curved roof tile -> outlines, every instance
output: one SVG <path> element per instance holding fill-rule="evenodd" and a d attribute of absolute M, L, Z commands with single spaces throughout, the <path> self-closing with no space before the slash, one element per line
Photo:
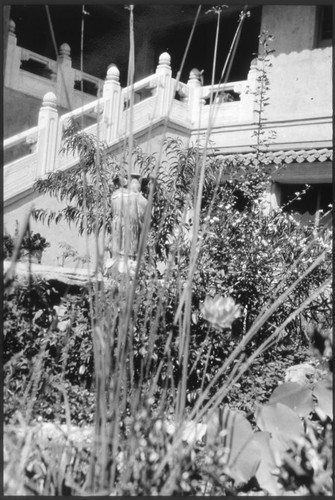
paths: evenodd
<path fill-rule="evenodd" d="M 300 150 L 297 151 L 293 150 L 281 151 L 264 153 L 264 156 L 262 162 L 267 165 L 272 164 L 278 164 L 282 163 L 287 164 L 309 162 L 309 163 L 331 161 L 333 158 L 333 149 L 323 148 L 322 149 Z M 249 165 L 255 159 L 255 153 L 237 154 L 239 153 L 226 155 L 219 154 L 214 157 L 217 159 L 221 159 L 227 161 L 242 161 L 245 166 Z"/>

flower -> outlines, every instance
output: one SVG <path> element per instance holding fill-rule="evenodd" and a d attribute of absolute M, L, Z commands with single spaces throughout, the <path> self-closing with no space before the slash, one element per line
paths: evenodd
<path fill-rule="evenodd" d="M 203 316 L 214 328 L 221 329 L 226 328 L 230 328 L 234 320 L 241 316 L 240 306 L 235 304 L 233 298 L 229 297 L 224 297 L 217 295 L 213 298 L 207 296 L 203 304 L 200 309 Z"/>

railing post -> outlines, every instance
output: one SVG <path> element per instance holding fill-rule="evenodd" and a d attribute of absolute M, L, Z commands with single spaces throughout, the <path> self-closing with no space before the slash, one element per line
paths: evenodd
<path fill-rule="evenodd" d="M 121 89 L 119 81 L 119 77 L 120 73 L 115 64 L 111 64 L 108 68 L 106 77 L 103 88 L 103 111 L 102 118 L 103 122 L 102 133 L 102 137 L 108 144 L 118 137 L 122 103 L 121 100 Z"/>
<path fill-rule="evenodd" d="M 162 117 L 167 115 L 170 107 L 172 95 L 172 84 L 171 80 L 172 72 L 170 64 L 171 64 L 171 59 L 170 55 L 166 51 L 160 55 L 159 59 L 159 63 L 156 69 L 157 80 L 156 93 L 157 98 L 156 109 L 156 115 Z"/>
<path fill-rule="evenodd" d="M 37 177 L 43 176 L 46 173 L 54 170 L 56 162 L 56 150 L 58 131 L 58 123 L 57 100 L 55 94 L 52 92 L 48 92 L 43 99 L 42 105 L 40 109 L 38 121 L 38 136 L 37 145 L 38 167 Z"/>
<path fill-rule="evenodd" d="M 5 69 L 5 77 L 4 82 L 5 86 L 13 88 L 17 88 L 19 79 L 20 62 L 20 57 L 21 49 L 17 47 L 17 38 L 15 34 L 15 22 L 10 19 L 8 29 L 8 36 L 7 49 Z"/>
<path fill-rule="evenodd" d="M 202 87 L 200 77 L 200 71 L 196 68 L 191 70 L 187 84 L 189 89 L 188 98 L 189 114 L 191 122 L 191 125 L 195 125 L 198 126 L 200 115 L 200 109 L 202 102 Z"/>
<path fill-rule="evenodd" d="M 58 105 L 63 107 L 67 109 L 72 109 L 73 105 L 74 73 L 72 67 L 71 52 L 71 48 L 67 43 L 63 43 L 59 49 L 59 53 L 57 61 L 57 68 L 56 87 L 57 91 Z"/>

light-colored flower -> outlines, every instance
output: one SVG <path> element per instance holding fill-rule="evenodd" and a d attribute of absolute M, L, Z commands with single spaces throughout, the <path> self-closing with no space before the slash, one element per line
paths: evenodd
<path fill-rule="evenodd" d="M 204 302 L 200 308 L 201 312 L 203 316 L 214 328 L 221 329 L 226 328 L 230 328 L 234 320 L 241 316 L 241 310 L 239 305 L 235 304 L 235 301 L 230 297 L 224 297 L 217 295 L 213 298 L 207 296 Z"/>

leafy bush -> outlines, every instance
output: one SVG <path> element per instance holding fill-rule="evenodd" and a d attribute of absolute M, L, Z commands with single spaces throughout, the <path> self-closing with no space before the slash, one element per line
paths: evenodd
<path fill-rule="evenodd" d="M 42 251 L 46 249 L 46 248 L 50 246 L 50 242 L 49 244 L 44 237 L 42 237 L 40 233 L 35 233 L 32 231 L 28 231 L 24 236 L 21 243 L 21 249 L 26 250 L 30 252 L 41 250 Z"/>
<path fill-rule="evenodd" d="M 33 281 L 29 284 L 19 284 L 4 298 L 4 327 L 5 399 L 4 416 L 8 422 L 18 409 L 30 419 L 39 415 L 47 419 L 53 419 L 59 414 L 60 418 L 65 419 L 64 405 L 60 406 L 61 394 L 54 388 L 66 382 L 71 409 L 71 413 L 75 421 L 92 421 L 93 415 L 91 407 L 81 407 L 81 403 L 94 396 L 90 391 L 93 375 L 93 349 L 90 325 L 87 313 L 87 301 L 85 306 L 85 296 L 72 296 L 68 295 L 66 299 L 62 298 L 60 307 L 53 305 L 60 300 L 57 292 L 42 281 Z M 32 407 L 27 402 L 36 399 Z M 57 310 L 61 313 L 61 317 L 57 316 Z"/>
<path fill-rule="evenodd" d="M 4 234 L 3 241 L 3 255 L 4 259 L 7 259 L 11 257 L 13 253 L 14 247 L 14 242 L 12 237 L 8 234 Z"/>

